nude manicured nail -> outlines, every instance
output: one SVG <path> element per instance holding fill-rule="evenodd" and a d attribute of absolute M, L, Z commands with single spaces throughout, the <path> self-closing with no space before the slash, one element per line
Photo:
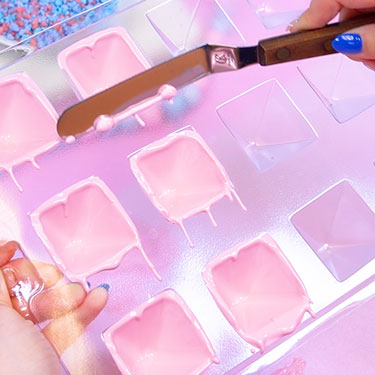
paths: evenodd
<path fill-rule="evenodd" d="M 294 30 L 294 29 L 298 23 L 299 21 L 299 19 L 295 19 L 295 20 L 288 24 L 287 29 L 286 27 L 286 31 L 293 32 Z"/>

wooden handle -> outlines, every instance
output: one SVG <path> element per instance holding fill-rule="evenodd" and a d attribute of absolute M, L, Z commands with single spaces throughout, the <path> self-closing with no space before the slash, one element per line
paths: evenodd
<path fill-rule="evenodd" d="M 336 53 L 331 45 L 333 38 L 354 28 L 373 23 L 375 23 L 375 13 L 371 13 L 364 16 L 354 18 L 350 20 L 329 25 L 323 28 L 314 30 L 299 32 L 263 40 L 259 42 L 258 49 L 258 62 L 263 66 L 298 60 Z"/>

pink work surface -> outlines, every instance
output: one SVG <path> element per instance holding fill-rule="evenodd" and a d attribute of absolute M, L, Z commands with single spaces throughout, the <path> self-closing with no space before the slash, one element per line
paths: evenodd
<path fill-rule="evenodd" d="M 251 66 L 241 71 L 214 75 L 179 90 L 173 104 L 164 101 L 141 112 L 144 127 L 131 117 L 108 132 L 85 134 L 72 144 L 61 142 L 46 153 L 36 157 L 40 170 L 27 163 L 14 166 L 13 171 L 24 192 L 19 191 L 8 174 L 0 171 L 0 238 L 18 239 L 29 257 L 54 263 L 33 227 L 29 215 L 51 198 L 92 175 L 99 177 L 112 192 L 134 224 L 146 254 L 162 278 L 161 282 L 152 274 L 140 252 L 135 249 L 125 254 L 118 268 L 88 276 L 92 288 L 103 282 L 110 284 L 109 301 L 103 312 L 88 328 L 81 338 L 65 351 L 61 359 L 69 373 L 83 375 L 119 375 L 120 371 L 101 337 L 102 333 L 156 295 L 170 288 L 177 292 L 194 315 L 211 344 L 220 363 L 213 363 L 203 373 L 207 375 L 239 374 L 370 375 L 374 373 L 374 327 L 374 301 L 367 299 L 374 295 L 375 253 L 375 146 L 374 109 L 371 105 L 367 71 L 359 76 L 353 95 L 346 90 L 345 79 L 352 85 L 351 69 L 366 69 L 358 65 L 345 64 L 348 74 L 337 73 L 337 87 L 332 89 L 332 59 L 322 58 L 270 67 Z M 150 0 L 113 16 L 33 54 L 0 71 L 1 77 L 18 72 L 26 72 L 44 93 L 59 114 L 68 106 L 78 101 L 74 88 L 58 65 L 57 56 L 63 50 L 98 31 L 111 27 L 123 26 L 150 65 L 159 63 L 184 49 L 207 42 L 255 45 L 259 39 L 282 34 L 291 15 L 300 10 L 295 1 L 291 2 L 291 8 L 278 6 L 279 0 L 270 0 L 273 18 L 280 9 L 277 24 L 284 23 L 281 27 L 267 30 L 262 22 L 268 15 L 254 10 L 261 2 L 241 0 L 235 2 L 226 0 L 208 2 L 226 22 L 204 21 L 205 8 L 191 14 L 197 5 L 204 8 L 205 1 L 171 0 L 179 5 L 163 5 L 173 19 L 173 9 L 178 9 L 178 17 L 187 17 L 184 21 L 166 25 L 164 29 L 160 9 L 162 1 Z M 206 266 L 221 254 L 243 243 L 254 240 L 264 234 L 271 236 L 303 284 L 317 319 L 305 314 L 295 332 L 280 338 L 267 345 L 263 353 L 242 339 L 223 314 L 205 284 L 202 272 Z M 143 191 L 130 167 L 129 155 L 187 126 L 191 126 L 200 136 L 226 172 L 247 211 L 224 197 L 210 208 L 218 227 L 213 226 L 206 213 L 186 218 L 184 225 L 195 246 L 191 248 L 182 231 L 166 219 Z M 337 112 L 331 105 L 345 99 L 345 115 L 336 120 Z M 355 364 L 344 367 L 339 353 L 352 354 Z M 198 15 L 190 37 L 186 38 L 186 28 L 194 14 Z M 344 311 L 340 306 L 351 299 L 359 304 Z M 350 353 L 343 350 L 343 336 L 350 337 Z M 366 105 L 358 105 L 362 85 L 366 94 Z M 294 362 L 296 371 L 283 370 Z M 325 330 L 330 313 L 334 322 Z M 166 43 L 173 32 L 173 48 Z M 322 332 L 313 339 L 310 332 Z M 113 65 L 127 63 L 114 59 Z M 325 70 L 326 62 L 330 62 L 330 70 Z"/>

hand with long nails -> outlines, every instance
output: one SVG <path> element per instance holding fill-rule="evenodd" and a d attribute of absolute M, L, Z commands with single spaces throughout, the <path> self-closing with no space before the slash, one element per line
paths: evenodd
<path fill-rule="evenodd" d="M 346 20 L 360 15 L 364 13 L 370 13 L 375 12 L 375 0 L 312 0 L 309 9 L 303 13 L 300 17 L 289 25 L 288 30 L 294 32 L 323 27 L 339 14 L 341 20 Z M 371 24 L 351 30 L 344 34 L 337 36 L 332 43 L 333 48 L 339 52 L 345 54 L 353 60 L 362 62 L 370 69 L 375 70 L 375 24 Z"/>
<path fill-rule="evenodd" d="M 57 268 L 51 265 L 39 262 L 32 262 L 24 258 L 12 259 L 19 246 L 16 241 L 0 243 L 0 375 L 57 375 L 61 373 L 59 357 L 69 346 L 73 344 L 103 309 L 107 301 L 108 295 L 105 286 L 96 288 L 87 294 L 81 285 L 74 283 L 64 284 L 60 282 L 63 276 Z M 40 290 L 31 301 L 26 301 L 18 290 L 24 286 L 28 290 Z M 35 323 L 41 323 L 48 322 L 41 331 Z"/>

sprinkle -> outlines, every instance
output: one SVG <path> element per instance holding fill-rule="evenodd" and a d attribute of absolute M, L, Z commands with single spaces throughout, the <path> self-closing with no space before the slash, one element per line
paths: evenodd
<path fill-rule="evenodd" d="M 45 0 L 18 0 L 14 1 L 4 0 L 0 0 L 0 34 L 10 40 L 20 41 L 43 30 L 61 22 L 55 29 L 51 28 L 48 32 L 43 33 L 27 42 L 36 48 L 41 48 L 58 40 L 86 26 L 112 14 L 116 11 L 117 4 L 118 0 Z M 85 14 L 81 17 L 70 18 L 88 10 L 97 4 L 108 2 L 108 3 L 99 8 Z M 68 18 L 67 22 L 63 21 Z"/>

